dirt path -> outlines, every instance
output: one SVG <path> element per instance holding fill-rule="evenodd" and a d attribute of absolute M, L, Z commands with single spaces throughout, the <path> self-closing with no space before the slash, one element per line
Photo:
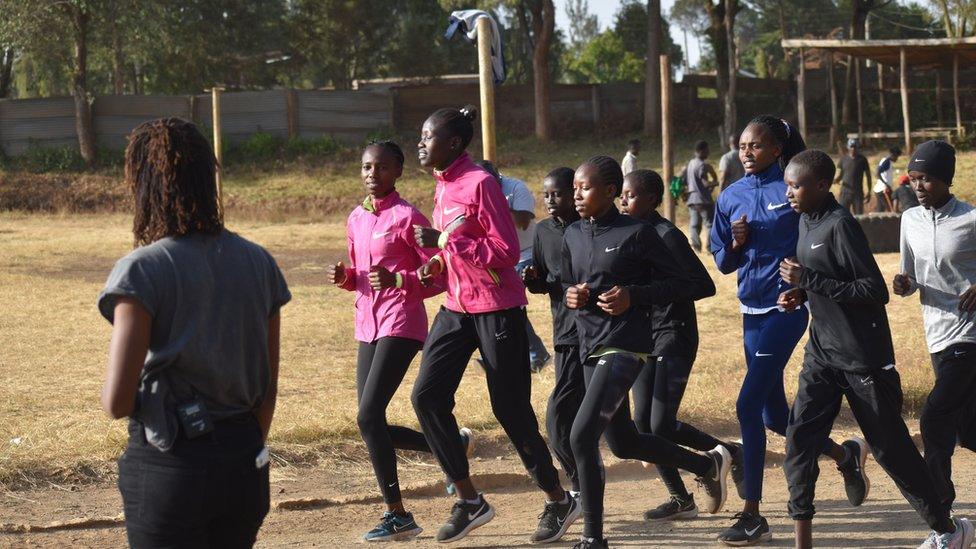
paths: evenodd
<path fill-rule="evenodd" d="M 374 524 L 382 509 L 366 464 L 359 460 L 343 460 L 311 468 L 276 467 L 272 487 L 272 501 L 278 506 L 267 517 L 259 538 L 258 547 L 308 546 L 343 547 L 363 545 L 359 537 Z M 66 546 L 85 547 L 124 546 L 124 530 L 118 520 L 121 502 L 113 485 L 78 487 L 53 486 L 47 489 L 0 494 L 0 531 L 78 519 L 103 519 L 105 523 L 80 528 L 0 534 L 0 547 Z M 872 489 L 868 502 L 856 510 L 848 506 L 838 474 L 829 463 L 823 463 L 818 495 L 818 513 L 815 526 L 818 547 L 916 547 L 927 530 L 877 464 L 869 460 Z M 724 513 L 679 523 L 650 524 L 641 520 L 642 511 L 662 501 L 667 492 L 653 473 L 632 462 L 623 462 L 607 457 L 608 479 L 606 502 L 606 530 L 614 547 L 715 546 L 714 535 L 727 525 L 739 502 L 732 491 Z M 517 462 L 505 455 L 505 446 L 496 440 L 481 446 L 471 466 L 496 510 L 496 518 L 459 543 L 458 547 L 526 547 L 542 506 L 541 494 L 528 483 Z M 430 481 L 441 474 L 432 463 L 406 455 L 400 471 L 407 501 L 425 532 L 407 547 L 437 547 L 432 538 L 452 503 L 443 493 L 443 483 Z M 782 441 L 772 439 L 766 475 L 766 497 L 764 506 L 774 534 L 773 547 L 791 546 L 791 522 L 786 515 L 786 488 L 779 462 Z M 954 471 L 961 498 L 955 509 L 960 516 L 976 516 L 976 497 L 971 488 L 976 480 L 976 455 L 962 450 L 956 456 Z M 565 539 L 552 547 L 569 547 L 578 539 L 581 523 L 575 524 Z"/>

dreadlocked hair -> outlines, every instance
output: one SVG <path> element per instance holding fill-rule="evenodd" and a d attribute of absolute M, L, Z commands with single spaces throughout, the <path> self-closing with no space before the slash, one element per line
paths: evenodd
<path fill-rule="evenodd" d="M 806 144 L 798 129 L 787 122 L 786 120 L 769 115 L 759 115 L 752 119 L 748 125 L 761 125 L 766 129 L 781 146 L 781 153 L 779 160 L 781 167 L 785 169 L 791 159 L 797 154 L 806 149 Z"/>
<path fill-rule="evenodd" d="M 591 166 L 596 169 L 600 181 L 605 185 L 614 185 L 616 190 L 615 196 L 620 196 L 622 188 L 623 180 L 622 170 L 618 162 L 611 157 L 604 155 L 596 155 L 586 160 L 580 167 L 587 166 Z"/>
<path fill-rule="evenodd" d="M 564 188 L 573 189 L 573 182 L 575 173 L 573 169 L 566 167 L 558 167 L 551 170 L 545 177 L 546 179 L 550 179 L 555 183 L 558 188 Z"/>
<path fill-rule="evenodd" d="M 477 117 L 477 108 L 472 105 L 465 105 L 464 107 L 458 108 L 443 108 L 436 111 L 428 117 L 436 127 L 445 128 L 449 137 L 460 136 L 462 149 L 467 148 L 471 141 L 474 134 L 474 127 L 473 122 Z"/>
<path fill-rule="evenodd" d="M 194 124 L 178 118 L 162 118 L 141 124 L 131 132 L 125 154 L 125 181 L 133 195 L 135 212 L 133 224 L 135 246 L 150 244 L 165 237 L 177 237 L 196 232 L 213 234 L 223 229 L 223 218 L 220 209 L 215 173 L 217 166 L 210 144 Z"/>
<path fill-rule="evenodd" d="M 397 143 L 391 140 L 372 140 L 367 146 L 367 148 L 374 147 L 382 149 L 392 155 L 397 161 L 401 167 L 404 165 L 405 157 L 403 151 Z"/>

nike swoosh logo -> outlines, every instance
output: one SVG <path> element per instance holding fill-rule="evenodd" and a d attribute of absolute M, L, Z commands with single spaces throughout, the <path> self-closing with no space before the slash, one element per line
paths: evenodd
<path fill-rule="evenodd" d="M 390 233 L 390 231 L 385 231 L 387 232 L 377 233 L 374 232 L 372 236 L 373 239 L 377 239 L 382 237 Z"/>
<path fill-rule="evenodd" d="M 443 210 L 443 214 L 446 215 L 450 215 L 455 212 L 461 209 L 461 207 L 454 207 L 452 208 L 446 208 Z"/>
<path fill-rule="evenodd" d="M 818 244 L 811 244 L 811 250 L 816 249 L 824 245 L 825 244 L 822 243 Z"/>
<path fill-rule="evenodd" d="M 954 351 L 954 356 L 962 356 L 966 354 L 965 351 Z"/>
<path fill-rule="evenodd" d="M 476 511 L 472 513 L 468 513 L 468 520 L 471 521 L 475 519 L 481 512 L 484 507 L 484 502 Z"/>
<path fill-rule="evenodd" d="M 752 536 L 760 529 L 761 525 L 759 525 L 754 528 L 750 530 L 745 530 L 745 532 L 748 536 Z"/>
<path fill-rule="evenodd" d="M 862 377 L 864 378 L 860 378 L 861 383 L 863 384 L 867 384 L 871 382 L 873 380 L 869 377 Z"/>
<path fill-rule="evenodd" d="M 617 250 L 621 246 L 616 246 L 618 247 L 607 247 L 605 248 L 605 252 L 609 253 Z"/>
<path fill-rule="evenodd" d="M 767 210 L 775 210 L 789 204 L 789 202 L 778 204 L 775 205 L 770 202 L 767 206 Z"/>
<path fill-rule="evenodd" d="M 768 357 L 773 355 L 771 354 L 767 354 L 761 353 L 757 351 L 755 354 L 756 357 Z"/>

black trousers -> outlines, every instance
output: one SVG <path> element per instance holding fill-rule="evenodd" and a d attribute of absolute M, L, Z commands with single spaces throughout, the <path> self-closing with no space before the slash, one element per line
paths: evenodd
<path fill-rule="evenodd" d="M 644 367 L 644 361 L 629 353 L 615 353 L 601 357 L 593 357 L 584 362 L 585 395 L 571 431 L 571 442 L 579 473 L 584 524 L 583 534 L 588 537 L 602 538 L 603 508 L 605 473 L 600 453 L 599 442 L 601 435 L 605 437 L 612 452 L 621 459 L 634 459 L 688 470 L 700 476 L 706 476 L 712 467 L 712 459 L 689 451 L 657 435 L 640 433 L 630 415 L 628 393 Z"/>
<path fill-rule="evenodd" d="M 217 422 L 213 432 L 191 440 L 180 437 L 170 452 L 161 452 L 146 443 L 139 423 L 130 421 L 128 447 L 120 459 L 118 484 L 122 497 L 129 545 L 134 548 L 246 548 L 254 545 L 258 531 L 270 506 L 268 464 L 258 469 L 254 460 L 264 446 L 257 420 L 249 414 L 240 418 Z"/>
<path fill-rule="evenodd" d="M 423 350 L 423 358 L 412 396 L 412 402 L 429 445 L 447 476 L 454 482 L 469 478 L 469 465 L 458 432 L 458 426 L 453 413 L 456 392 L 470 358 L 475 350 L 480 351 L 487 380 L 490 402 L 495 416 L 513 444 L 526 469 L 542 490 L 549 492 L 559 487 L 559 479 L 546 443 L 541 434 L 531 402 L 531 374 L 529 366 L 525 311 L 520 308 L 477 314 L 457 313 L 442 307 L 435 318 Z"/>
<path fill-rule="evenodd" d="M 570 438 L 573 423 L 578 412 L 585 393 L 583 369 L 578 346 L 557 346 L 555 350 L 555 385 L 548 401 L 546 416 L 546 425 L 550 447 L 570 481 L 575 492 L 580 490 L 579 478 Z"/>
<path fill-rule="evenodd" d="M 405 427 L 388 425 L 386 415 L 387 406 L 400 385 L 411 362 L 423 345 L 420 341 L 397 337 L 384 337 L 372 343 L 359 342 L 357 365 L 357 388 L 358 410 L 357 421 L 361 435 L 367 447 L 379 487 L 386 503 L 396 503 L 401 501 L 397 470 L 395 449 L 431 452 L 423 434 Z"/>
<path fill-rule="evenodd" d="M 677 444 L 701 451 L 707 451 L 722 443 L 717 439 L 688 424 L 677 420 L 677 413 L 686 388 L 693 361 L 687 357 L 670 356 L 653 357 L 641 372 L 633 386 L 632 390 L 634 401 L 634 418 L 638 431 L 642 433 L 651 433 L 667 439 Z M 657 469 L 661 478 L 671 495 L 685 498 L 689 495 L 676 468 L 658 464 Z"/>
<path fill-rule="evenodd" d="M 935 384 L 922 410 L 920 422 L 925 459 L 942 502 L 951 507 L 956 496 L 951 478 L 951 461 L 957 441 L 972 450 L 976 432 L 974 409 L 976 390 L 976 344 L 963 343 L 953 345 L 931 356 L 936 377 Z"/>
<path fill-rule="evenodd" d="M 846 397 L 855 418 L 876 460 L 895 483 L 909 503 L 933 530 L 944 532 L 952 529 L 947 506 L 940 502 L 923 459 L 911 438 L 902 416 L 903 395 L 898 372 L 892 367 L 869 373 L 853 373 L 825 366 L 806 356 L 799 378 L 799 385 L 786 433 L 786 455 L 784 467 L 790 495 L 788 510 L 793 520 L 808 520 L 813 518 L 815 485 L 819 474 L 818 458 L 821 454 L 841 405 L 841 398 Z"/>

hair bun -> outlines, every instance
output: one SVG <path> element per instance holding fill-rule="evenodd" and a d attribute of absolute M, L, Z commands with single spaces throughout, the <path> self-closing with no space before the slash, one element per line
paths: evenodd
<path fill-rule="evenodd" d="M 468 104 L 460 108 L 459 111 L 464 118 L 468 120 L 473 122 L 477 118 L 478 114 L 478 109 L 473 105 Z"/>

